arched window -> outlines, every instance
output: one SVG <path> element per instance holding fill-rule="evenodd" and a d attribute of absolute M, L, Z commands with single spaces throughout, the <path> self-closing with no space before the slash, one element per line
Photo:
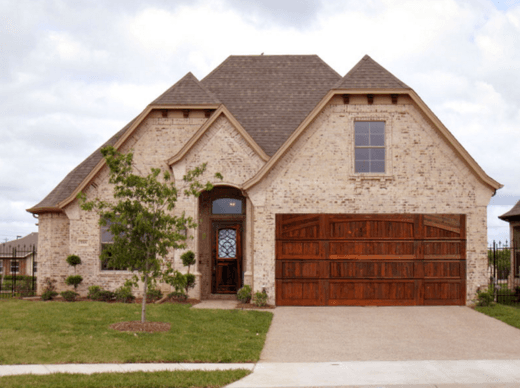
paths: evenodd
<path fill-rule="evenodd" d="M 212 201 L 212 214 L 243 214 L 242 207 L 242 200 L 234 198 L 222 198 Z"/>

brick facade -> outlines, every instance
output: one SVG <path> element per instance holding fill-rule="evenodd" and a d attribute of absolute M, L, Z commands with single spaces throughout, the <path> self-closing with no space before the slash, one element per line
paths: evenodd
<path fill-rule="evenodd" d="M 471 300 L 478 286 L 486 283 L 486 207 L 493 192 L 477 178 L 409 99 L 402 98 L 400 104 L 394 105 L 382 96 L 376 98 L 374 104 L 339 104 L 337 98 L 332 100 L 261 182 L 248 191 L 246 233 L 244 256 L 245 280 L 256 290 L 266 287 L 272 304 L 274 300 L 275 218 L 276 213 L 462 213 L 467 215 L 467 297 Z M 78 291 L 85 295 L 89 286 L 94 284 L 113 290 L 121 285 L 131 274 L 126 271 L 101 271 L 98 257 L 100 252 L 100 231 L 96 214 L 82 211 L 75 200 L 60 214 L 44 214 L 40 215 L 39 272 L 38 282 L 49 276 L 57 279 L 59 291 L 68 289 L 63 280 L 74 271 L 65 264 L 66 255 L 76 253 L 84 260 L 76 271 L 85 278 Z M 218 118 L 187 154 L 171 167 L 179 185 L 186 170 L 208 161 L 208 169 L 201 181 L 211 178 L 218 170 L 225 178 L 217 184 L 239 187 L 256 174 L 265 164 L 227 119 L 223 116 Z M 149 116 L 122 147 L 123 153 L 133 148 L 137 167 L 143 172 L 154 166 L 164 167 L 165 161 L 177 153 L 206 119 L 200 117 L 185 119 L 162 119 L 157 112 Z M 364 176 L 353 173 L 353 134 L 355 120 L 381 120 L 386 122 L 386 174 Z M 202 264 L 195 269 L 199 284 L 190 296 L 208 298 L 211 273 L 209 269 L 209 240 L 203 240 L 200 233 L 195 233 L 189 247 L 196 252 Z M 111 198 L 111 189 L 108 183 L 108 172 L 105 166 L 86 191 L 87 197 Z M 198 216 L 197 199 L 181 197 L 176 211 Z M 179 260 L 181 252 L 172 252 L 171 257 L 177 269 L 184 270 Z"/>

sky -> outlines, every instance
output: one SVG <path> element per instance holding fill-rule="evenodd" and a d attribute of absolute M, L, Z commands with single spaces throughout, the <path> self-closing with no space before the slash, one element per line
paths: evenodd
<path fill-rule="evenodd" d="M 496 217 L 506 212 L 520 199 L 520 0 L 177 0 L 173 1 L 93 0 L 0 0 L 0 243 L 37 231 L 37 220 L 26 210 L 39 202 L 77 165 L 145 108 L 153 100 L 190 71 L 200 80 L 230 55 L 317 54 L 341 75 L 345 74 L 366 54 L 414 89 L 489 176 L 504 185 L 492 199 L 488 208 L 488 242 L 509 240 L 508 224 Z"/>

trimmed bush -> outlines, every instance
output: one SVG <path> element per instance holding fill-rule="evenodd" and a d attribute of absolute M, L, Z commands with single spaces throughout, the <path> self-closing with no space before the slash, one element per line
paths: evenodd
<path fill-rule="evenodd" d="M 48 278 L 47 277 L 44 281 L 44 286 L 42 292 L 42 300 L 50 300 L 59 294 L 56 292 L 56 288 L 55 286 L 56 280 Z"/>
<path fill-rule="evenodd" d="M 181 259 L 183 263 L 184 266 L 190 267 L 190 266 L 195 264 L 196 260 L 195 259 L 195 253 L 192 251 L 188 251 L 181 255 Z"/>
<path fill-rule="evenodd" d="M 66 278 L 65 283 L 70 286 L 73 286 L 76 291 L 77 286 L 81 283 L 83 279 L 82 276 L 78 275 L 71 275 Z"/>
<path fill-rule="evenodd" d="M 253 304 L 259 307 L 262 307 L 267 305 L 268 296 L 266 292 L 264 291 L 262 292 L 256 292 L 252 298 Z"/>
<path fill-rule="evenodd" d="M 79 294 L 73 291 L 67 290 L 69 291 L 64 291 L 59 294 L 67 301 L 71 302 L 75 301 L 76 297 L 80 295 Z"/>
<path fill-rule="evenodd" d="M 59 294 L 55 291 L 51 290 L 46 290 L 48 291 L 44 291 L 41 296 L 43 301 L 51 300 L 56 296 Z"/>
<path fill-rule="evenodd" d="M 114 292 L 115 298 L 115 300 L 121 302 L 126 303 L 130 303 L 134 301 L 135 297 L 132 292 L 132 287 L 129 283 L 124 283 L 126 284 L 120 287 Z"/>
<path fill-rule="evenodd" d="M 80 264 L 81 264 L 81 260 L 79 256 L 75 255 L 69 255 L 66 260 L 69 265 L 75 267 Z"/>
<path fill-rule="evenodd" d="M 245 285 L 237 291 L 237 299 L 242 303 L 248 303 L 251 301 L 252 295 L 252 291 L 250 286 L 249 285 Z"/>

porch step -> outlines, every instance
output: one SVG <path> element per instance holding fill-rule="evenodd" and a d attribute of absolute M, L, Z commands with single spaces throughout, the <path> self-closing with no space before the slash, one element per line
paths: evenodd
<path fill-rule="evenodd" d="M 211 294 L 206 298 L 209 300 L 230 300 L 237 301 L 237 299 L 236 294 Z"/>

